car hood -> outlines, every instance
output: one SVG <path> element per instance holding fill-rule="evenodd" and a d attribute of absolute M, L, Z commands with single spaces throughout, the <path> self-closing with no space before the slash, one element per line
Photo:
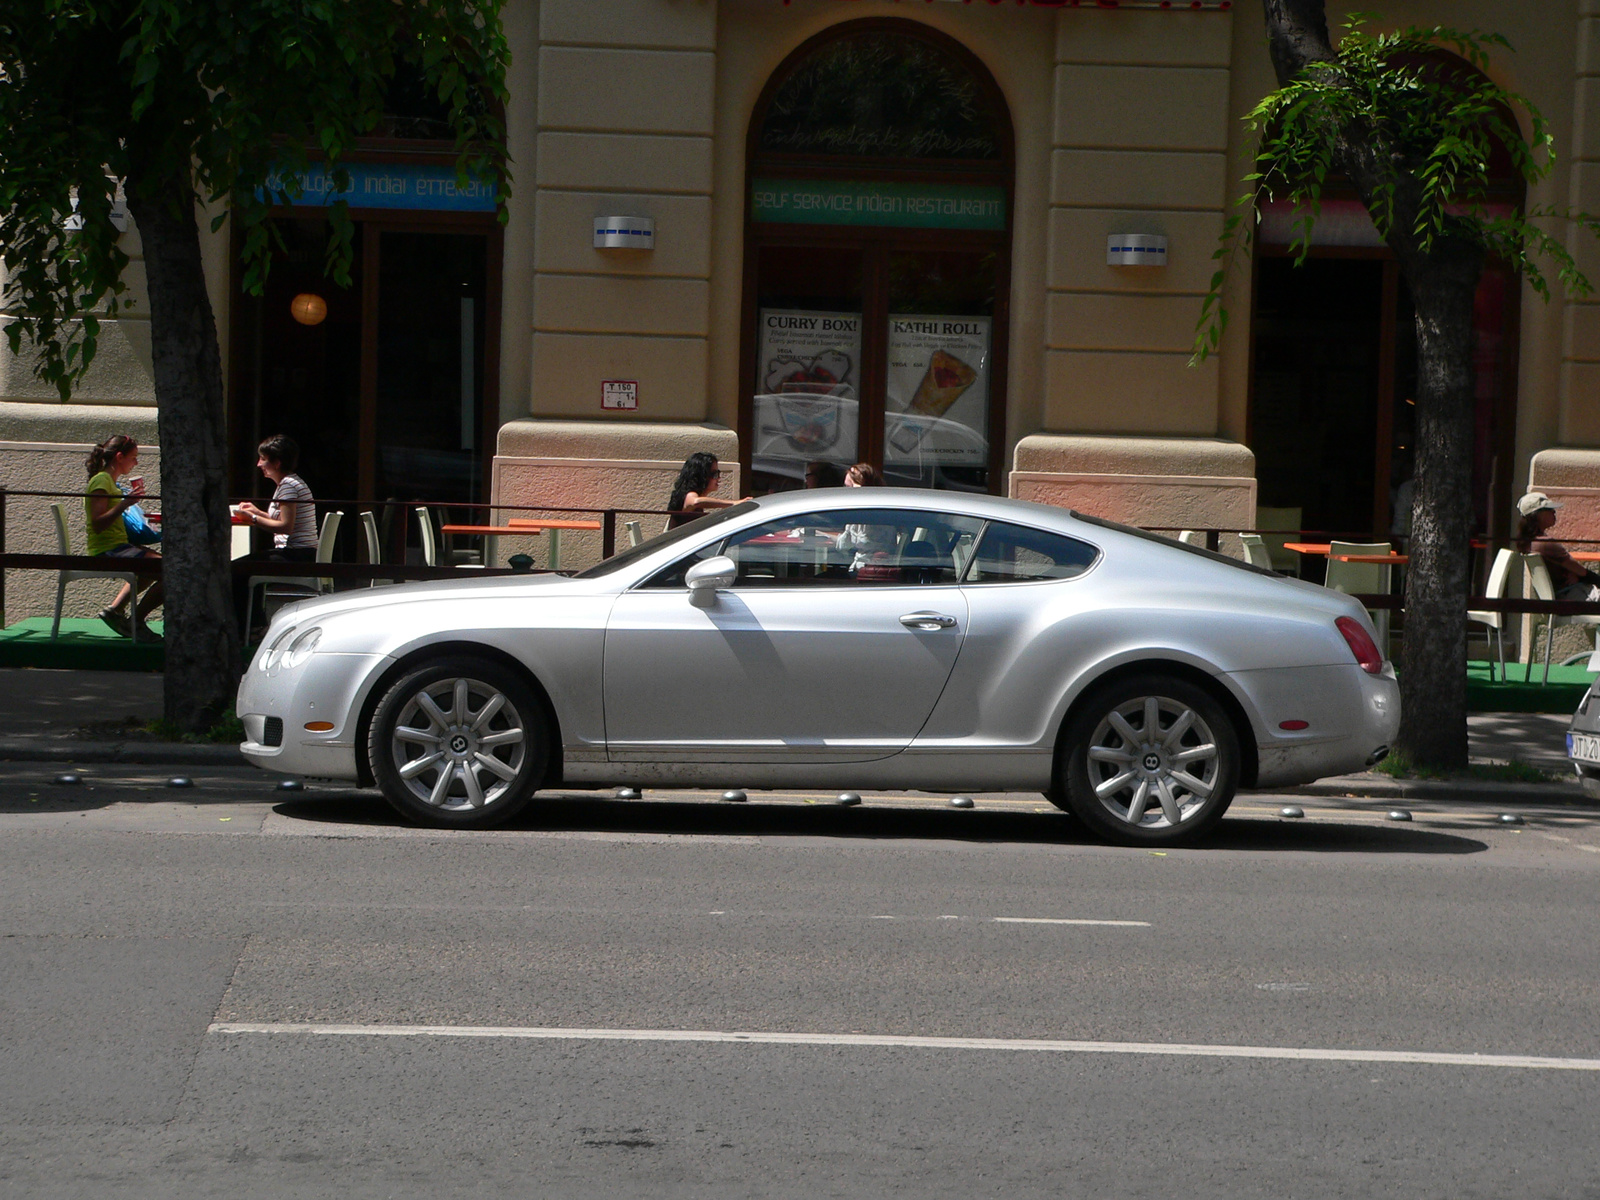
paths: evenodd
<path fill-rule="evenodd" d="M 554 574 L 498 576 L 472 579 L 431 580 L 342 592 L 330 596 L 311 598 L 285 606 L 274 616 L 273 625 L 289 622 L 297 624 L 325 619 L 358 610 L 363 611 L 442 600 L 503 599 L 510 596 L 592 594 L 595 590 L 593 584 Z"/>

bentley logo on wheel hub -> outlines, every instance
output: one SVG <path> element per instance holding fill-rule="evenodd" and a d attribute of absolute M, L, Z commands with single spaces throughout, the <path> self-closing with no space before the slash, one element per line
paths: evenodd
<path fill-rule="evenodd" d="M 1147 771 L 1152 772 L 1158 771 L 1162 765 L 1160 756 L 1152 751 L 1144 756 L 1142 764 Z"/>
<path fill-rule="evenodd" d="M 450 748 L 453 753 L 458 754 L 464 754 L 467 750 L 469 745 L 468 740 L 465 736 L 458 734 L 450 739 Z"/>

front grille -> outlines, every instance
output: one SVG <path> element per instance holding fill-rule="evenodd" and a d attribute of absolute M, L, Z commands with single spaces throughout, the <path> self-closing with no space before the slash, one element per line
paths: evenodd
<path fill-rule="evenodd" d="M 283 720 L 279 717 L 266 717 L 264 724 L 262 744 L 271 747 L 281 746 L 283 741 Z"/>

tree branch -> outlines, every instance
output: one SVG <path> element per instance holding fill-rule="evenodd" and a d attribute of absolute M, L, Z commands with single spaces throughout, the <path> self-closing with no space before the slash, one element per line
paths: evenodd
<path fill-rule="evenodd" d="M 1269 52 L 1280 86 L 1286 85 L 1312 62 L 1334 61 L 1335 56 L 1327 26 L 1324 0 L 1263 0 L 1264 13 L 1269 36 Z"/>

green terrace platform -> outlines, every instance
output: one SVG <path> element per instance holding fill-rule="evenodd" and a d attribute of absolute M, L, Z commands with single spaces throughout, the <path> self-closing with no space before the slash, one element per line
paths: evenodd
<path fill-rule="evenodd" d="M 1544 664 L 1507 663 L 1506 682 L 1500 682 L 1497 662 L 1492 682 L 1489 662 L 1473 661 L 1468 663 L 1468 709 L 1474 712 L 1572 713 L 1576 708 L 1596 675 L 1584 665 L 1564 666 L 1552 664 L 1549 671 L 1549 684 L 1543 684 Z"/>
<path fill-rule="evenodd" d="M 136 645 L 131 639 L 118 635 L 97 618 L 83 619 L 62 618 L 58 639 L 50 639 L 52 618 L 45 616 L 25 619 L 0 630 L 0 667 L 23 667 L 86 670 L 160 671 L 164 664 L 164 651 L 160 645 L 142 642 Z M 158 633 L 162 631 L 162 622 L 154 621 L 150 626 Z"/>

